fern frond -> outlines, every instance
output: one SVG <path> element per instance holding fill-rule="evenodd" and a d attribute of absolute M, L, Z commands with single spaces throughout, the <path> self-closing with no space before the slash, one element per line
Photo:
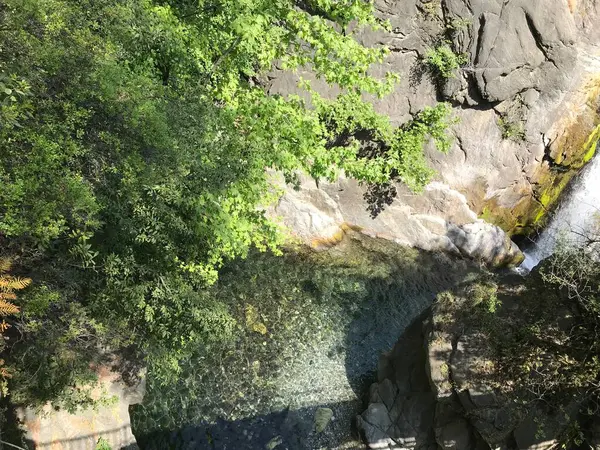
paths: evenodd
<path fill-rule="evenodd" d="M 11 325 L 4 321 L 0 322 L 0 334 L 4 333 Z M 3 360 L 0 360 L 0 364 L 1 366 L 1 361 Z"/>
<path fill-rule="evenodd" d="M 9 275 L 3 274 L 4 275 L 0 275 L 0 292 L 8 292 L 12 291 L 11 285 L 12 283 L 13 277 Z"/>
<path fill-rule="evenodd" d="M 0 258 L 0 274 L 8 272 L 11 268 L 12 267 L 12 263 L 11 259 L 7 258 Z"/>
<path fill-rule="evenodd" d="M 23 278 L 15 277 L 7 275 L 0 275 L 0 291 L 7 292 L 11 292 L 14 290 L 19 290 L 23 289 L 28 286 L 31 282 L 31 278 Z"/>
<path fill-rule="evenodd" d="M 24 278 L 14 277 L 13 280 L 12 285 L 12 289 L 19 290 L 23 289 L 28 286 L 29 286 L 32 280 L 29 278 Z"/>
<path fill-rule="evenodd" d="M 17 297 L 15 293 L 11 292 L 1 292 L 0 290 L 0 300 L 11 301 L 16 300 Z"/>
<path fill-rule="evenodd" d="M 11 281 L 12 277 L 8 275 L 3 275 L 5 274 L 1 275 L 0 276 L 0 290 L 5 290 L 9 285 Z"/>
<path fill-rule="evenodd" d="M 12 376 L 8 370 L 4 367 L 0 367 L 0 377 L 5 378 L 11 378 Z"/>
<path fill-rule="evenodd" d="M 0 299 L 0 316 L 6 316 L 16 314 L 20 311 L 19 307 L 9 302 L 4 301 Z"/>

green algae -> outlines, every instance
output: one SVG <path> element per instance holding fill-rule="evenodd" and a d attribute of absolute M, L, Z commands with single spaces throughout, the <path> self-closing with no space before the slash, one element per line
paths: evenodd
<path fill-rule="evenodd" d="M 579 124 L 571 129 L 572 134 L 564 137 L 557 148 L 562 151 L 552 159 L 552 164 L 545 166 L 537 178 L 536 187 L 532 195 L 527 195 L 511 209 L 497 204 L 497 199 L 493 198 L 486 200 L 481 209 L 480 218 L 498 226 L 511 235 L 527 235 L 543 227 L 546 223 L 548 215 L 556 205 L 562 193 L 569 183 L 596 154 L 598 140 L 600 140 L 600 119 L 597 114 L 594 114 L 592 130 L 584 124 Z"/>
<path fill-rule="evenodd" d="M 588 150 L 586 152 L 583 158 L 583 162 L 584 164 L 588 162 L 592 159 L 596 152 L 598 142 L 600 139 L 600 123 L 591 134 L 587 141 L 585 145 Z"/>

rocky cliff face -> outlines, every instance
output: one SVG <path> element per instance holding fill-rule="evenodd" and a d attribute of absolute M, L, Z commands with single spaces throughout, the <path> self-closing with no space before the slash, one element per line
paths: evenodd
<path fill-rule="evenodd" d="M 390 96 L 376 102 L 378 111 L 389 115 L 396 125 L 409 120 L 425 106 L 444 100 L 451 102 L 460 121 L 453 129 L 454 144 L 447 156 L 428 149 L 429 160 L 437 172 L 437 179 L 421 195 L 415 195 L 400 186 L 394 203 L 373 219 L 366 209 L 365 188 L 343 178 L 337 183 L 318 186 L 306 179 L 298 192 L 288 189 L 274 212 L 299 236 L 310 241 L 335 237 L 344 222 L 380 236 L 420 248 L 449 250 L 497 264 L 519 261 L 518 251 L 504 235 L 528 233 L 541 224 L 547 211 L 555 204 L 559 194 L 577 172 L 593 155 L 600 132 L 598 110 L 600 94 L 600 30 L 594 25 L 600 16 L 600 0 L 380 0 L 376 2 L 379 14 L 391 22 L 392 32 L 365 32 L 360 38 L 368 45 L 387 45 L 392 52 L 380 71 L 392 69 L 403 75 L 401 82 Z M 436 80 L 425 71 L 424 54 L 441 39 L 450 39 L 455 50 L 468 55 L 468 63 L 449 81 Z M 284 93 L 297 92 L 297 77 L 311 78 L 309 73 L 277 76 L 271 80 L 271 91 Z M 316 79 L 312 86 L 327 93 L 327 87 Z"/>

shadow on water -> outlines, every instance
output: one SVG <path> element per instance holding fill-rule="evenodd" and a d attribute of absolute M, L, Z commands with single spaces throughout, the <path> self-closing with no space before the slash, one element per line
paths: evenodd
<path fill-rule="evenodd" d="M 357 394 L 364 393 L 375 377 L 379 357 L 382 352 L 390 351 L 406 330 L 431 304 L 436 295 L 440 292 L 448 289 L 459 281 L 469 272 L 467 264 L 463 261 L 459 261 L 442 254 L 421 252 L 412 264 L 397 267 L 393 277 L 383 283 L 379 280 L 371 280 L 369 289 L 370 298 L 363 306 L 362 314 L 354 319 L 348 327 L 346 339 L 346 374 L 351 385 Z"/>
<path fill-rule="evenodd" d="M 378 361 L 382 353 L 390 352 L 404 332 L 431 304 L 437 293 L 449 288 L 466 277 L 472 271 L 466 262 L 446 255 L 408 250 L 401 251 L 410 253 L 410 257 L 379 254 L 388 270 L 385 277 L 371 275 L 357 278 L 353 277 L 355 282 L 360 282 L 366 291 L 358 300 L 354 294 L 341 291 L 336 293 L 337 306 L 344 320 L 338 323 L 342 338 L 335 342 L 324 341 L 323 348 L 311 348 L 306 357 L 299 349 L 287 371 L 291 373 L 284 379 L 291 384 L 297 377 L 299 389 L 286 391 L 287 407 L 275 407 L 252 414 L 231 420 L 219 419 L 209 422 L 183 420 L 167 429 L 163 427 L 136 427 L 136 413 L 133 414 L 134 433 L 142 449 L 197 449 L 220 450 L 266 449 L 270 450 L 331 448 L 364 449 L 353 421 L 366 407 L 370 383 L 376 382 Z M 315 431 L 317 411 L 324 408 L 331 411 L 333 417 L 321 433 Z M 319 297 L 319 286 L 311 280 L 300 280 L 301 288 Z M 329 250 L 332 258 L 340 257 L 343 262 L 347 250 L 342 243 Z M 369 252 L 378 252 L 377 243 L 370 242 Z M 352 266 L 353 262 L 349 258 L 344 264 Z M 380 261 L 371 261 L 374 266 Z M 326 302 L 333 302 L 329 296 Z"/>
<path fill-rule="evenodd" d="M 306 421 L 305 417 L 313 415 L 316 407 L 308 407 L 295 410 L 289 409 L 246 419 L 231 421 L 219 420 L 211 424 L 199 424 L 184 426 L 176 430 L 166 431 L 158 431 L 137 437 L 138 443 L 142 449 L 186 450 L 190 449 L 225 450 L 289 449 L 308 449 L 315 433 L 313 422 Z M 334 404 L 323 404 L 318 407 L 328 408 L 334 411 L 350 406 L 341 402 Z M 322 435 L 331 434 L 326 429 Z M 361 448 L 359 447 L 345 447 L 349 448 Z M 333 422 L 337 419 L 334 415 Z"/>

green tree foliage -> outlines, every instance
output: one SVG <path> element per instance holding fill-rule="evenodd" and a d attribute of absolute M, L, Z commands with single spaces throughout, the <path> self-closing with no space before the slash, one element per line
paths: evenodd
<path fill-rule="evenodd" d="M 562 244 L 551 258 L 542 266 L 541 277 L 551 291 L 558 297 L 559 313 L 563 314 L 563 322 L 545 330 L 543 318 L 537 325 L 538 335 L 538 353 L 552 353 L 553 357 L 550 364 L 545 364 L 538 360 L 534 363 L 534 368 L 541 376 L 539 381 L 535 376 L 528 377 L 528 381 L 541 390 L 540 384 L 544 383 L 544 391 L 549 397 L 571 395 L 575 394 L 579 396 L 584 407 L 584 412 L 591 416 L 600 414 L 600 267 L 598 263 L 599 250 L 597 244 L 599 235 L 594 231 L 592 248 Z M 552 345 L 561 342 L 559 347 Z M 553 319 L 545 317 L 548 322 Z"/>
<path fill-rule="evenodd" d="M 423 148 L 430 138 L 440 150 L 448 150 L 449 107 L 443 104 L 423 110 L 414 121 L 394 130 L 386 117 L 376 114 L 362 94 L 384 95 L 392 89 L 397 76 L 389 73 L 381 81 L 368 75 L 368 69 L 387 55 L 386 48 L 366 48 L 355 39 L 351 29 L 388 26 L 373 17 L 373 3 L 360 0 L 312 0 L 301 2 L 289 0 L 1 0 L 0 5 L 0 234 L 5 251 L 21 254 L 20 264 L 29 269 L 39 288 L 22 299 L 23 312 L 33 308 L 21 325 L 23 352 L 15 350 L 15 385 L 21 384 L 20 401 L 49 400 L 79 377 L 87 380 L 87 360 L 77 355 L 136 343 L 175 371 L 186 346 L 228 338 L 236 324 L 227 307 L 204 292 L 226 260 L 245 256 L 252 247 L 277 251 L 283 239 L 276 226 L 265 217 L 265 206 L 274 198 L 265 169 L 279 169 L 292 181 L 300 170 L 315 177 L 333 179 L 342 170 L 361 181 L 379 184 L 396 178 L 419 190 L 432 176 L 423 156 Z M 309 69 L 319 78 L 339 87 L 341 94 L 332 100 L 320 97 L 306 85 L 306 96 L 270 95 L 264 81 L 266 73 L 276 67 L 284 70 Z M 366 153 L 359 137 L 366 135 L 379 145 L 377 153 Z M 35 347 L 36 361 L 28 363 L 27 346 Z M 52 302 L 44 304 L 39 289 L 45 289 Z"/>

